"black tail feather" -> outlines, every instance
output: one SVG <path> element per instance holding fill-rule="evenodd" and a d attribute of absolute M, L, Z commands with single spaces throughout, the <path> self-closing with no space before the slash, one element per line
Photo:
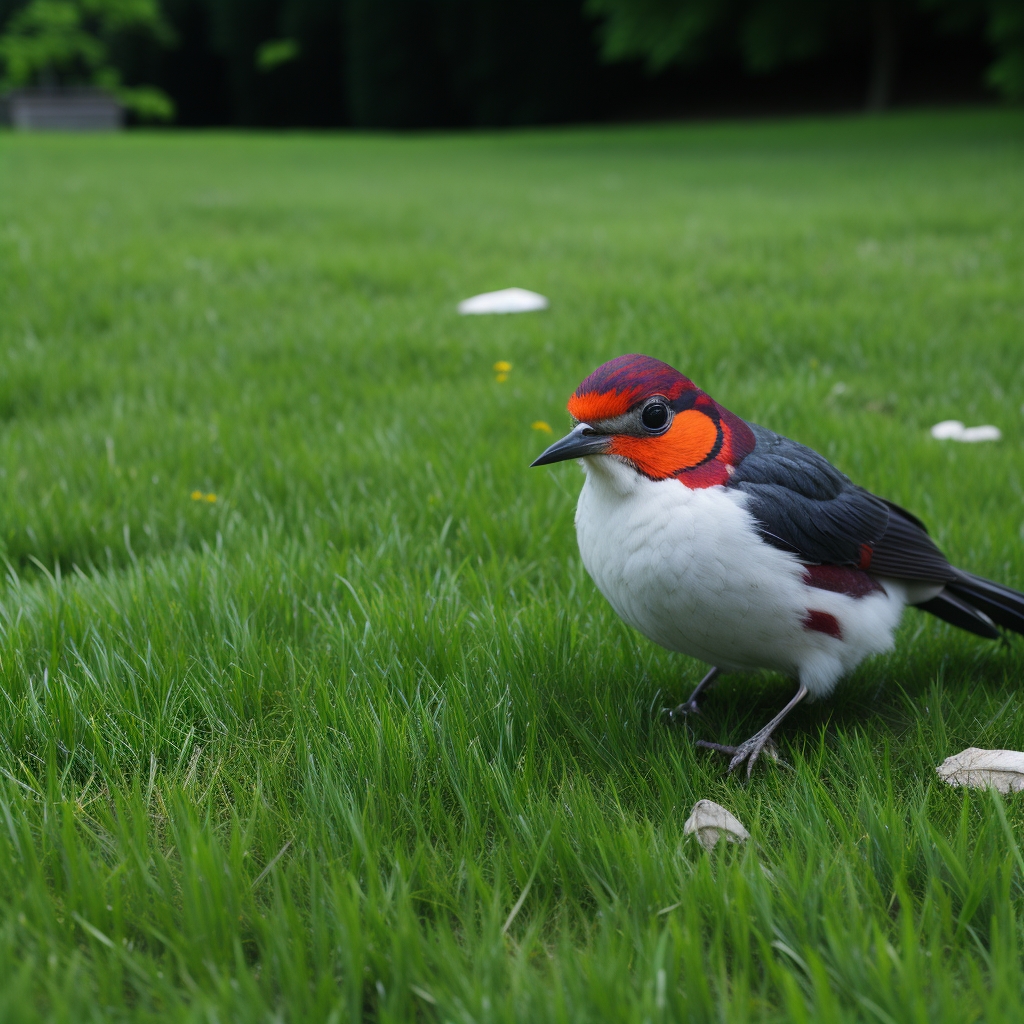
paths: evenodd
<path fill-rule="evenodd" d="M 989 639 L 998 639 L 1000 635 L 999 630 L 989 617 L 968 603 L 956 597 L 946 589 L 934 598 L 915 606 L 957 627 Z"/>
<path fill-rule="evenodd" d="M 948 584 L 939 597 L 946 598 L 952 597 L 973 609 L 983 613 L 997 625 L 1024 635 L 1024 594 L 961 570 L 957 570 L 957 580 Z"/>

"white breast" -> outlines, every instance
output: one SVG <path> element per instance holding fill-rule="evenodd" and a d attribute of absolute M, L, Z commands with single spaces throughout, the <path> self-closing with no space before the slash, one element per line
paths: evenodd
<path fill-rule="evenodd" d="M 825 694 L 866 656 L 889 649 L 906 597 L 899 583 L 881 581 L 886 590 L 859 599 L 805 586 L 800 560 L 761 541 L 742 493 L 719 486 L 692 490 L 674 479 L 652 482 L 615 457 L 599 456 L 581 460 L 587 475 L 577 508 L 576 527 L 582 560 L 595 583 L 622 619 L 658 644 L 728 670 L 775 669 L 800 678 L 813 694 Z M 804 625 L 811 609 L 834 616 L 842 631 L 841 640 Z"/>

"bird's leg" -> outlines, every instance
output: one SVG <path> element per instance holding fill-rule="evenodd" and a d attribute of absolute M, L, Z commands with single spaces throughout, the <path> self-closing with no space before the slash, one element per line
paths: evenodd
<path fill-rule="evenodd" d="M 696 742 L 698 746 L 731 756 L 728 770 L 729 774 L 746 760 L 747 766 L 747 777 L 750 777 L 754 763 L 769 742 L 774 731 L 795 706 L 807 696 L 809 690 L 801 683 L 795 695 L 779 713 L 764 727 L 744 742 L 738 746 L 728 746 L 701 740 Z"/>
<path fill-rule="evenodd" d="M 714 666 L 699 683 L 686 702 L 680 704 L 670 712 L 670 717 L 673 721 L 682 716 L 687 716 L 692 713 L 696 714 L 700 712 L 695 699 L 703 692 L 708 689 L 716 682 L 721 670 Z"/>

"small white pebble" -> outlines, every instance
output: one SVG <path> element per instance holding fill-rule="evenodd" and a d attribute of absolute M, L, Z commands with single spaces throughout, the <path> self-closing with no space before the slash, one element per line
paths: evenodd
<path fill-rule="evenodd" d="M 497 291 L 480 294 L 464 300 L 458 304 L 458 313 L 465 315 L 517 313 L 547 309 L 550 302 L 544 295 L 521 288 L 514 287 Z"/>
<path fill-rule="evenodd" d="M 932 437 L 941 440 L 953 440 L 970 443 L 986 441 L 999 441 L 1002 436 L 1001 431 L 997 427 L 990 425 L 967 427 L 959 420 L 946 420 L 934 425 L 930 431 Z"/>

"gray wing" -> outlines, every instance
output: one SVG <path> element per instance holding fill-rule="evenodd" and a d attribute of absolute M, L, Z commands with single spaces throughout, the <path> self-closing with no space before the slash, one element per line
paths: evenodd
<path fill-rule="evenodd" d="M 751 425 L 757 442 L 753 451 L 743 459 L 726 485 L 747 494 L 747 505 L 766 542 L 797 554 L 804 562 L 857 567 L 878 575 L 935 582 L 952 582 L 958 575 L 931 539 L 922 523 L 907 511 L 858 487 L 817 452 L 762 427 Z"/>

